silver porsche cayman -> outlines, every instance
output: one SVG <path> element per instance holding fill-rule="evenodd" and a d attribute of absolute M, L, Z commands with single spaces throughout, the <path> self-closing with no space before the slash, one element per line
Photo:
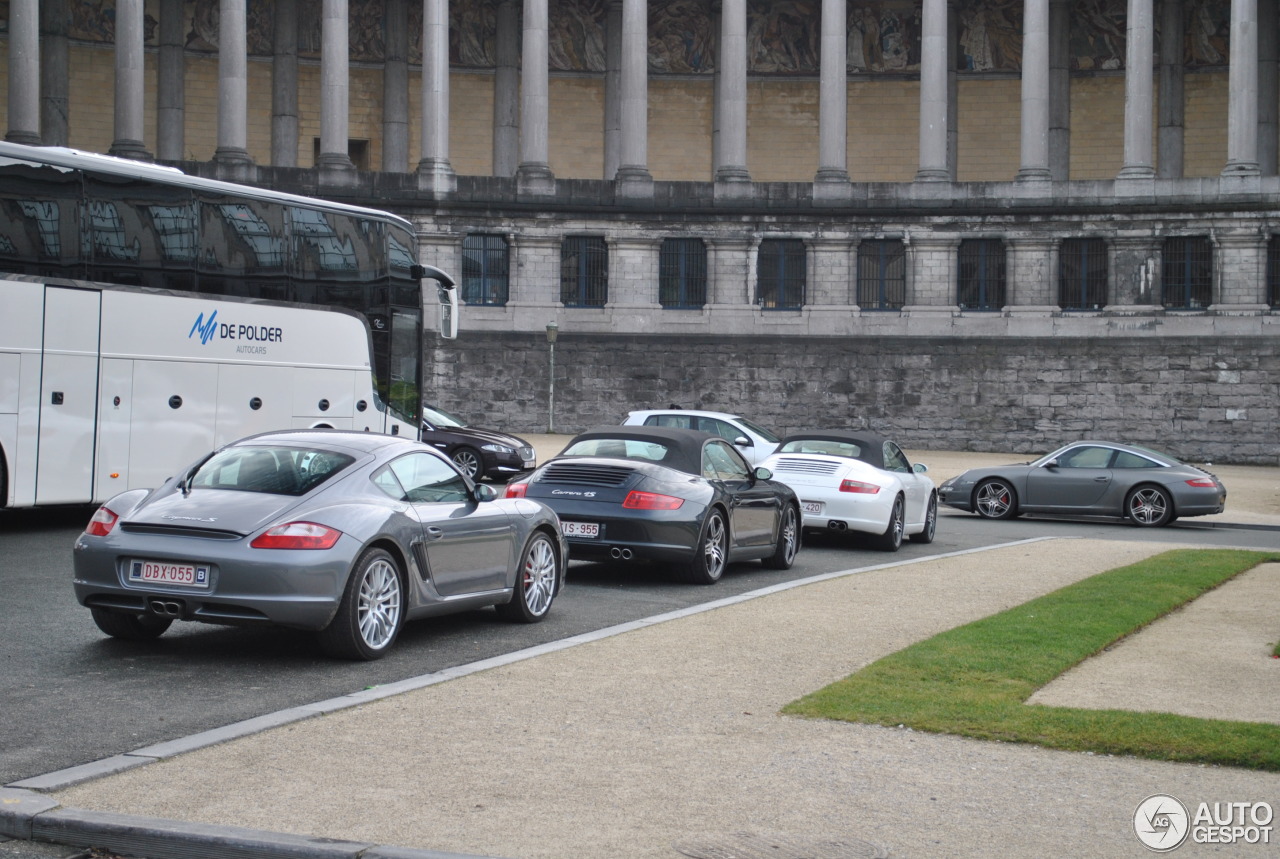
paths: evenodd
<path fill-rule="evenodd" d="M 385 435 L 331 430 L 265 432 L 215 450 L 154 490 L 130 490 L 100 507 L 74 546 L 74 590 L 103 633 L 135 641 L 156 638 L 176 620 L 238 625 L 265 623 L 316 631 L 323 650 L 336 657 L 371 660 L 386 654 L 406 620 L 493 605 L 504 619 L 533 623 L 545 617 L 563 584 L 568 553 L 556 514 L 542 503 L 525 499 L 498 499 L 496 491 L 463 476 L 449 459 L 423 443 Z"/>

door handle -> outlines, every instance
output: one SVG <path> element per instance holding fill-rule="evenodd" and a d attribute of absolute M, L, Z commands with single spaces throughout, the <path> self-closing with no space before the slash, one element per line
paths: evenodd
<path fill-rule="evenodd" d="M 1105 483 L 1109 482 L 1110 478 L 1105 476 L 1094 477 L 1094 482 Z"/>
<path fill-rule="evenodd" d="M 427 538 L 430 540 L 440 539 L 444 533 L 442 529 L 430 525 L 426 530 Z"/>

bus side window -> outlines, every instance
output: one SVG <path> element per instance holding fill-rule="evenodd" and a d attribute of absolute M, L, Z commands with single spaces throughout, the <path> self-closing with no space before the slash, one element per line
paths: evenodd
<path fill-rule="evenodd" d="M 0 265 L 4 271 L 26 274 L 80 279 L 84 277 L 80 223 L 82 192 L 79 174 L 12 160 L 0 164 Z"/>
<path fill-rule="evenodd" d="M 283 208 L 242 197 L 233 200 L 211 194 L 202 196 L 199 202 L 201 243 L 198 258 L 198 291 L 209 294 L 243 296 L 282 300 L 306 300 L 296 298 L 290 289 L 286 267 L 286 237 Z"/>

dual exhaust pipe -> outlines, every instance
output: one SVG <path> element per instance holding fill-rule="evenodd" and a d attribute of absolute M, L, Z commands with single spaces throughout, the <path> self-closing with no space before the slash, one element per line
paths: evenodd
<path fill-rule="evenodd" d="M 150 602 L 150 608 L 153 614 L 166 617 L 177 618 L 181 618 L 183 613 L 183 604 L 178 601 L 170 600 L 152 599 Z"/>
<path fill-rule="evenodd" d="M 610 551 L 611 558 L 618 560 L 631 560 L 633 557 L 633 553 L 630 548 L 620 547 L 613 547 Z"/>
<path fill-rule="evenodd" d="M 827 527 L 829 530 L 836 531 L 846 531 L 848 527 L 846 522 L 839 520 L 829 520 Z"/>

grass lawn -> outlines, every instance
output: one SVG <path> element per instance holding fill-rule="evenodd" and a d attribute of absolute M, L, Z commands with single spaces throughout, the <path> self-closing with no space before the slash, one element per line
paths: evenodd
<path fill-rule="evenodd" d="M 1176 550 L 1089 578 L 1006 611 L 957 628 L 887 656 L 848 677 L 784 707 L 786 714 L 870 723 L 1062 749 L 1280 771 L 1280 725 L 1213 720 L 1158 713 L 1050 707 L 1023 703 L 1038 689 L 1083 660 L 1244 571 L 1266 561 L 1280 561 L 1276 554 L 1235 550 Z"/>

